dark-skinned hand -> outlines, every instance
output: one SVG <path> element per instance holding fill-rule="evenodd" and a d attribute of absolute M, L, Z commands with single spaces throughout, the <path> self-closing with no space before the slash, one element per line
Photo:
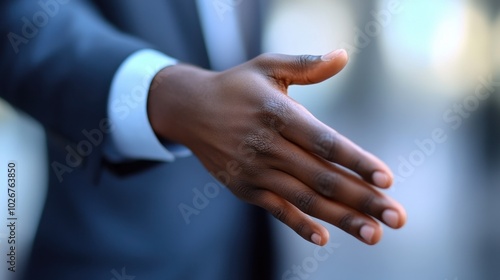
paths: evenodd
<path fill-rule="evenodd" d="M 248 62 L 223 72 L 214 72 L 183 64 L 168 67 L 160 71 L 153 80 L 148 101 L 148 113 L 153 129 L 159 137 L 185 145 L 194 153 L 211 173 L 241 199 L 264 208 L 307 240 L 322 246 L 328 242 L 329 233 L 322 225 L 309 217 L 312 216 L 338 227 L 367 244 L 376 244 L 382 236 L 382 228 L 377 219 L 392 228 L 401 228 L 407 219 L 404 207 L 377 189 L 391 187 L 393 175 L 384 163 L 317 119 L 303 107 L 287 95 L 289 85 L 306 85 L 321 82 L 333 76 L 343 69 L 349 59 L 344 49 L 322 56 L 291 56 L 275 54 L 264 54 Z"/>

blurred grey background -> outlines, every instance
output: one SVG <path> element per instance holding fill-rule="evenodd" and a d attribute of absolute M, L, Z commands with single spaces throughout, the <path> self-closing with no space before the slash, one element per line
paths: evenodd
<path fill-rule="evenodd" d="M 383 240 L 375 247 L 366 246 L 339 230 L 329 226 L 331 237 L 329 250 L 320 251 L 277 222 L 273 224 L 278 242 L 279 256 L 278 279 L 398 279 L 457 279 L 500 279 L 500 14 L 500 0 L 440 0 L 382 0 L 378 1 L 346 0 L 273 0 L 265 21 L 264 51 L 292 54 L 322 54 L 337 48 L 346 48 L 350 54 L 350 62 L 344 71 L 329 81 L 313 86 L 291 88 L 290 94 L 320 119 L 387 162 L 398 178 L 389 193 L 403 204 L 408 212 L 408 225 L 397 232 L 386 228 Z M 12 158 L 16 158 L 23 174 L 21 182 L 24 194 L 43 198 L 47 167 L 43 165 L 45 155 L 43 131 L 33 121 L 9 108 L 7 104 L 0 104 L 0 159 L 2 165 Z M 25 222 L 27 243 L 30 232 L 34 232 L 40 206 L 24 206 L 34 219 Z M 5 241 L 0 230 L 0 245 Z"/>
<path fill-rule="evenodd" d="M 265 46 L 266 51 L 291 53 L 323 53 L 338 47 L 345 47 L 351 55 L 350 63 L 338 76 L 319 86 L 292 88 L 291 95 L 315 114 L 318 118 L 386 161 L 399 179 L 389 193 L 404 204 L 408 212 L 408 225 L 399 231 L 387 229 L 381 243 L 371 248 L 331 227 L 331 242 L 336 248 L 326 261 L 315 257 L 314 246 L 302 242 L 282 225 L 277 224 L 283 250 L 282 267 L 277 271 L 293 271 L 284 278 L 282 273 L 276 279 L 458 279 L 500 279 L 500 1 L 429 0 L 381 1 L 279 0 L 275 2 L 268 16 Z M 430 142 L 436 128 L 447 136 L 443 143 Z M 302 273 L 293 273 L 294 266 L 302 267 Z"/>

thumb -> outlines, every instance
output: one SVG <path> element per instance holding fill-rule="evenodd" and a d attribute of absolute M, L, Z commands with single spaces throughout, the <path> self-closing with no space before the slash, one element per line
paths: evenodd
<path fill-rule="evenodd" d="M 321 56 L 307 55 L 301 55 L 295 56 L 276 54 L 270 54 L 262 56 L 259 64 L 263 66 L 264 71 L 268 72 L 267 74 L 286 86 L 295 84 L 298 85 L 307 85 L 321 82 L 335 75 L 343 69 L 347 63 L 348 59 L 348 54 L 344 49 L 340 49 Z"/>

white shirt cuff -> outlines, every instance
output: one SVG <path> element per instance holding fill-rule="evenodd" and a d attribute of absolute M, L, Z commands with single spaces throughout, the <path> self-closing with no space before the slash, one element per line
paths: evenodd
<path fill-rule="evenodd" d="M 176 157 L 183 157 L 191 155 L 191 151 L 185 147 L 180 145 L 172 144 L 165 145 L 160 142 L 153 130 L 149 121 L 147 110 L 147 104 L 149 89 L 154 76 L 162 69 L 169 66 L 175 65 L 177 61 L 160 52 L 149 49 L 144 49 L 136 52 L 129 56 L 121 65 L 117 71 L 113 79 L 110 92 L 108 106 L 108 116 L 113 127 L 111 134 L 112 144 L 110 148 L 106 150 L 108 156 L 111 155 L 111 160 L 120 161 L 129 159 L 142 160 L 174 161 Z"/>

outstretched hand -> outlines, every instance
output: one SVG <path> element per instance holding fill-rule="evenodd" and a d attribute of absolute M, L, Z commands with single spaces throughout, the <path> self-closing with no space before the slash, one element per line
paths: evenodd
<path fill-rule="evenodd" d="M 273 54 L 266 54 L 224 72 L 212 72 L 188 65 L 181 64 L 163 69 L 155 77 L 148 101 L 149 117 L 153 128 L 159 137 L 187 145 L 211 173 L 241 199 L 264 208 L 307 240 L 322 246 L 328 242 L 329 233 L 322 225 L 308 217 L 312 216 L 336 226 L 368 244 L 376 244 L 382 236 L 382 228 L 376 219 L 393 228 L 400 228 L 406 222 L 406 213 L 401 205 L 377 189 L 390 187 L 392 183 L 392 173 L 384 163 L 317 119 L 303 107 L 287 95 L 288 86 L 318 83 L 335 75 L 346 65 L 348 58 L 346 51 L 341 50 L 322 56 L 292 56 Z"/>

